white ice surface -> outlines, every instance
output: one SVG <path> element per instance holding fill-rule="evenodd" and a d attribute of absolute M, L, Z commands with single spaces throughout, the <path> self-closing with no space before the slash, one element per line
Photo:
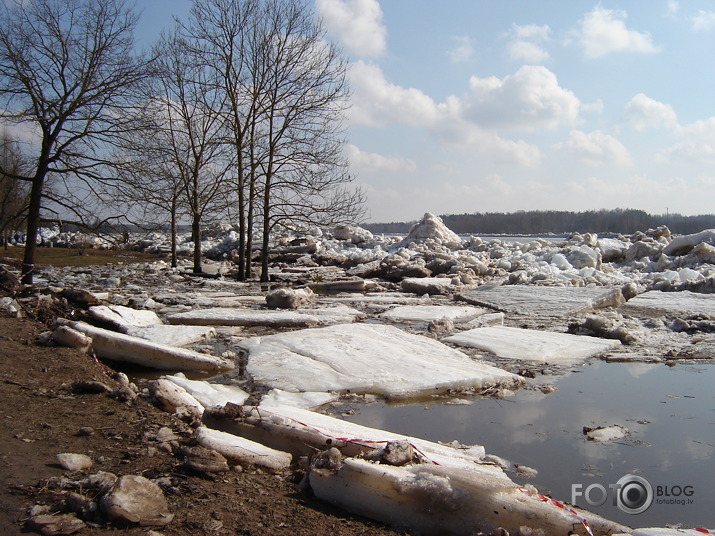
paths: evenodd
<path fill-rule="evenodd" d="M 593 337 L 500 326 L 494 326 L 475 329 L 459 333 L 448 337 L 442 340 L 455 344 L 475 348 L 493 353 L 499 357 L 522 360 L 546 362 L 568 361 L 566 362 L 581 360 L 596 355 L 621 344 L 619 340 L 603 339 Z"/>
<path fill-rule="evenodd" d="M 602 307 L 619 305 L 622 301 L 620 290 L 600 287 L 552 287 L 528 285 L 506 285 L 493 288 L 480 288 L 461 293 L 458 298 L 475 305 L 490 307 L 506 312 L 544 316 L 555 316 L 560 317 Z"/>
<path fill-rule="evenodd" d="M 162 325 L 163 323 L 156 313 L 150 310 L 137 310 L 127 307 L 119 305 L 113 305 L 107 306 L 102 305 L 89 307 L 90 316 L 96 319 L 110 324 L 120 331 L 126 334 L 129 327 L 141 327 Z"/>
<path fill-rule="evenodd" d="M 481 389 L 501 383 L 512 384 L 522 382 L 519 377 L 485 363 L 473 360 L 464 354 L 430 338 L 409 334 L 393 326 L 368 324 L 347 324 L 321 328 L 307 329 L 262 337 L 249 338 L 240 342 L 238 346 L 249 352 L 247 370 L 257 383 L 292 392 L 321 391 L 336 391 L 360 394 L 369 393 L 398 398 L 439 394 L 454 389 Z"/>
<path fill-rule="evenodd" d="M 237 386 L 211 383 L 206 381 L 198 380 L 189 380 L 182 372 L 174 375 L 164 376 L 164 378 L 183 388 L 206 408 L 218 406 L 223 406 L 229 402 L 240 405 L 244 403 L 250 395 Z"/>
<path fill-rule="evenodd" d="M 631 310 L 635 309 L 648 310 L 655 312 L 661 311 L 669 313 L 682 314 L 696 314 L 700 313 L 710 315 L 715 315 L 715 295 L 711 294 L 701 294 L 688 291 L 674 292 L 648 291 L 637 296 L 628 301 L 623 307 L 624 310 Z"/>
<path fill-rule="evenodd" d="M 340 305 L 333 307 L 314 309 L 306 309 L 299 311 L 219 308 L 200 309 L 168 315 L 167 319 L 172 324 L 203 325 L 227 325 L 285 327 L 303 327 L 336 323 L 351 322 L 363 315 L 358 310 Z"/>
<path fill-rule="evenodd" d="M 272 389 L 262 398 L 260 407 L 267 408 L 278 406 L 288 406 L 310 410 L 312 410 L 339 399 L 339 395 L 334 393 L 318 392 L 308 392 L 294 393 L 285 391 L 278 389 Z"/>
<path fill-rule="evenodd" d="M 198 326 L 184 326 L 162 325 L 160 326 L 132 327 L 127 327 L 126 334 L 133 336 L 138 337 L 154 342 L 167 345 L 181 347 L 196 343 L 216 335 L 216 330 L 210 327 Z"/>
<path fill-rule="evenodd" d="M 436 305 L 430 306 L 411 306 L 400 306 L 379 315 L 384 319 L 397 322 L 429 322 L 434 320 L 449 319 L 458 322 L 465 322 L 476 318 L 488 312 L 486 309 L 469 306 L 440 306 Z"/>

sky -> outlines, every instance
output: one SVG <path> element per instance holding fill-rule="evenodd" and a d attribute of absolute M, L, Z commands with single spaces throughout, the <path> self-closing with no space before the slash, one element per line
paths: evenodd
<path fill-rule="evenodd" d="M 367 192 L 367 222 L 413 221 L 427 212 L 443 214 L 529 210 L 593 210 L 619 208 L 641 209 L 654 214 L 678 213 L 686 215 L 715 213 L 715 2 L 696 0 L 602 1 L 556 0 L 315 0 L 314 7 L 332 41 L 341 46 L 350 64 L 351 107 L 348 113 L 346 151 L 356 183 Z M 145 0 L 139 30 L 142 39 L 152 38 L 175 17 L 185 17 L 190 1 Z"/>

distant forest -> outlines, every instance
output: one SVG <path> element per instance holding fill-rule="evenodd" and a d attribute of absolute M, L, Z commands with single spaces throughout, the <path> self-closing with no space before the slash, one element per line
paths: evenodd
<path fill-rule="evenodd" d="M 692 234 L 704 229 L 715 228 L 715 214 L 691 216 L 676 214 L 652 215 L 642 210 L 626 209 L 602 210 L 596 211 L 576 212 L 566 211 L 520 211 L 512 213 L 477 213 L 440 216 L 447 227 L 459 234 L 560 234 L 578 232 L 628 234 L 665 225 L 674 233 L 683 234 Z M 388 233 L 406 234 L 415 222 L 404 222 L 363 224 L 363 227 L 374 233 Z"/>

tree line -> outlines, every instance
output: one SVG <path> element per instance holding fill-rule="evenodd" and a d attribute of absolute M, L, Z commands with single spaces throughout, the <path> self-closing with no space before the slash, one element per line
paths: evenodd
<path fill-rule="evenodd" d="M 194 272 L 201 272 L 200 228 L 213 220 L 226 219 L 238 222 L 240 243 L 237 253 L 240 280 L 251 277 L 254 232 L 261 238 L 261 280 L 267 280 L 268 244 L 274 228 L 346 222 L 359 218 L 364 204 L 363 192 L 352 187 L 344 152 L 343 120 L 348 101 L 347 64 L 339 49 L 325 40 L 325 29 L 305 0 L 195 0 L 187 18 L 160 36 L 149 51 L 137 52 L 133 35 L 139 18 L 134 8 L 123 0 L 10 0 L 0 3 L 0 116 L 10 132 L 2 144 L 18 153 L 17 159 L 0 158 L 1 184 L 23 185 L 16 194 L 27 201 L 16 217 L 26 221 L 27 237 L 21 280 L 31 284 L 38 227 L 43 222 L 71 218 L 74 224 L 168 226 L 172 229 L 172 263 L 176 265 L 176 232 L 179 221 L 190 221 L 194 242 Z M 12 214 L 3 207 L 3 223 Z"/>
<path fill-rule="evenodd" d="M 628 234 L 665 225 L 674 233 L 690 234 L 709 228 L 715 228 L 715 215 L 684 216 L 679 214 L 652 215 L 642 210 L 620 209 L 577 212 L 569 211 L 521 211 L 510 213 L 480 213 L 449 215 L 440 216 L 446 226 L 458 234 L 560 234 L 578 232 Z M 377 233 L 407 233 L 413 223 L 394 222 L 386 223 L 365 224 L 366 228 Z"/>

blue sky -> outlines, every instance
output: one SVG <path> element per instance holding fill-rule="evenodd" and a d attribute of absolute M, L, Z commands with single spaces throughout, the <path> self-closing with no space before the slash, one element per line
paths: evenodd
<path fill-rule="evenodd" d="M 330 38 L 341 45 L 349 59 L 352 96 L 346 149 L 358 184 L 367 189 L 369 222 L 415 220 L 428 211 L 440 214 L 524 210 L 590 210 L 633 207 L 653 213 L 715 213 L 715 3 L 703 1 L 583 1 L 515 0 L 502 2 L 462 0 L 315 0 L 316 13 L 323 18 Z M 190 2 L 152 0 L 139 4 L 144 10 L 139 31 L 147 41 L 171 21 L 171 13 L 183 18 Z"/>

